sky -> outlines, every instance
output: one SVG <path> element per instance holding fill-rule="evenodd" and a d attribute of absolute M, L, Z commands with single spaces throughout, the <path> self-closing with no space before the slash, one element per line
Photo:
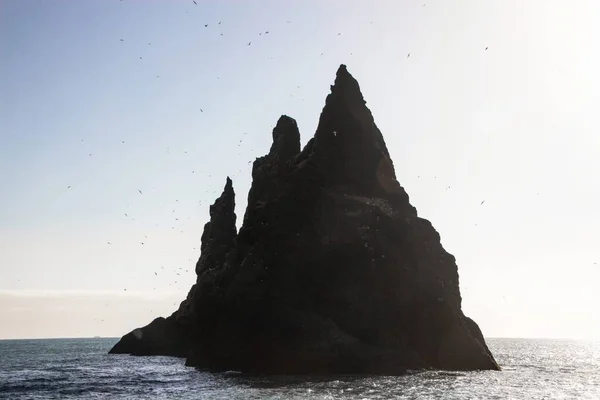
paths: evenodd
<path fill-rule="evenodd" d="M 272 128 L 282 113 L 297 119 L 303 145 L 312 137 L 338 66 L 344 62 L 357 80 L 394 161 L 397 176 L 421 216 L 433 222 L 445 248 L 457 258 L 464 312 L 477 321 L 486 337 L 600 338 L 600 290 L 600 240 L 596 231 L 600 224 L 600 94 L 599 1 L 493 0 L 350 1 L 346 0 L 201 1 L 113 0 L 77 1 L 1 0 L 0 15 L 0 339 L 19 338 L 119 336 L 175 310 L 195 280 L 194 270 L 209 206 L 221 192 L 228 175 L 234 183 L 238 221 L 243 219 L 253 160 L 269 152 Z"/>

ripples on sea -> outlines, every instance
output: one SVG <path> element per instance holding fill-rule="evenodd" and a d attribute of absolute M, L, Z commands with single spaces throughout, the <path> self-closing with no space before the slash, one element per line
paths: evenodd
<path fill-rule="evenodd" d="M 515 339 L 488 339 L 488 345 L 503 368 L 502 372 L 421 372 L 399 377 L 340 376 L 327 379 L 303 376 L 256 378 L 245 377 L 235 373 L 209 374 L 185 367 L 182 359 L 163 357 L 136 357 L 106 354 L 117 339 L 49 339 L 45 340 L 12 340 L 0 341 L 0 399 L 26 399 L 529 399 L 600 399 L 600 342 Z"/>

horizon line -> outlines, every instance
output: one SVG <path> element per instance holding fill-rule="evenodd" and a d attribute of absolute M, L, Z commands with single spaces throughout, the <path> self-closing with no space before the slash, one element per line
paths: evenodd
<path fill-rule="evenodd" d="M 556 337 L 534 337 L 512 336 L 489 336 L 483 338 L 486 340 L 508 339 L 515 340 L 544 340 L 567 341 L 584 341 L 600 342 L 600 338 L 590 338 Z M 66 340 L 89 339 L 120 339 L 123 335 L 121 336 L 90 336 L 68 337 L 39 337 L 17 338 L 0 338 L 0 341 L 8 341 L 31 340 L 37 340 L 41 341 L 46 340 Z"/>

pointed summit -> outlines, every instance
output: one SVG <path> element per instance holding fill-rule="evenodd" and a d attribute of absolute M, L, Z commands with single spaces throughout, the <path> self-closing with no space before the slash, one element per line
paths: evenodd
<path fill-rule="evenodd" d="M 216 199 L 214 204 L 210 206 L 210 213 L 211 219 L 217 216 L 222 215 L 232 215 L 235 222 L 235 215 L 234 211 L 235 205 L 235 194 L 233 188 L 232 180 L 227 176 L 225 185 L 221 195 Z"/>
<path fill-rule="evenodd" d="M 336 76 L 338 76 L 345 73 L 349 75 L 348 71 L 347 70 L 347 66 L 344 64 L 340 64 L 340 66 L 337 71 L 336 74 Z"/>
<path fill-rule="evenodd" d="M 382 135 L 375 123 L 372 115 L 366 104 L 357 81 L 348 71 L 343 63 L 338 69 L 334 85 L 331 86 L 331 93 L 327 96 L 326 103 L 321 114 L 311 151 L 311 157 L 314 163 L 319 165 L 321 169 L 329 171 L 330 185 L 343 185 L 352 183 L 360 192 L 368 192 L 373 190 L 374 184 L 387 193 L 397 193 L 400 197 L 402 202 L 407 203 L 408 197 L 397 181 L 392 161 Z"/>
<path fill-rule="evenodd" d="M 328 105 L 332 104 L 339 108 L 343 104 L 353 117 L 354 121 L 360 123 L 362 129 L 362 133 L 368 136 L 374 146 L 378 147 L 387 157 L 390 157 L 385 142 L 381 133 L 375 124 L 371 111 L 367 107 L 358 82 L 348 71 L 346 65 L 341 64 L 337 71 L 334 85 L 331 86 L 331 93 L 328 97 L 326 103 Z"/>
<path fill-rule="evenodd" d="M 366 104 L 363 97 L 358 83 L 354 77 L 348 72 L 346 65 L 341 64 L 337 71 L 336 76 L 335 82 L 333 86 L 331 86 L 332 93 L 338 92 L 342 92 L 344 96 L 347 96 L 347 99 L 351 99 L 361 103 Z"/>

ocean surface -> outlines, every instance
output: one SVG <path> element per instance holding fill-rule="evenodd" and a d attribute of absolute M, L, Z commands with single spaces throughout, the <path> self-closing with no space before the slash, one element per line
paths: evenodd
<path fill-rule="evenodd" d="M 85 339 L 0 340 L 0 399 L 26 399 L 504 399 L 600 399 L 600 342 L 517 339 L 488 339 L 488 344 L 498 361 L 503 366 L 503 371 L 467 372 L 417 372 L 398 377 L 338 376 L 326 379 L 307 376 L 284 376 L 263 378 L 245 377 L 235 373 L 204 373 L 184 366 L 184 360 L 170 357 L 138 357 L 106 354 L 117 339 Z"/>

